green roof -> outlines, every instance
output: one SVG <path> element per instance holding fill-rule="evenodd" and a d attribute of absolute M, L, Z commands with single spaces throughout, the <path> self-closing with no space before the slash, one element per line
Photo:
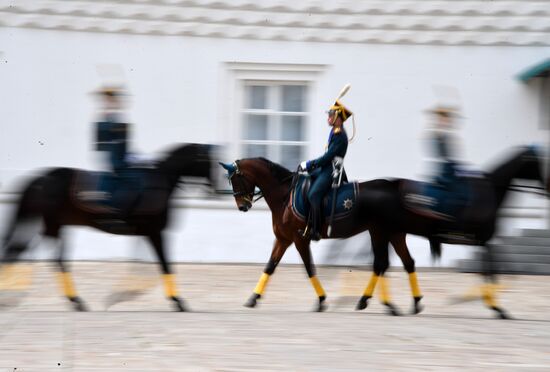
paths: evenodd
<path fill-rule="evenodd" d="M 523 82 L 527 82 L 534 78 L 539 77 L 550 77 L 550 58 L 549 58 L 525 70 L 516 77 Z"/>

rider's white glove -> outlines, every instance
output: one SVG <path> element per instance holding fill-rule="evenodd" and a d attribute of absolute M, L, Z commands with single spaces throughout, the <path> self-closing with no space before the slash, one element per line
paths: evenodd
<path fill-rule="evenodd" d="M 306 172 L 307 172 L 307 161 L 304 161 L 300 163 L 300 170 Z"/>

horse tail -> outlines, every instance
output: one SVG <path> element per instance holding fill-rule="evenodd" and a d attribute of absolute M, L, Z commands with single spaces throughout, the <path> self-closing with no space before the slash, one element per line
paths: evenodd
<path fill-rule="evenodd" d="M 17 251 L 17 255 L 23 252 L 30 241 L 36 234 L 29 234 L 30 227 L 38 225 L 38 221 L 42 214 L 42 210 L 41 206 L 43 202 L 42 193 L 44 178 L 43 176 L 35 178 L 29 182 L 23 190 L 17 203 L 16 210 L 6 230 L 3 243 L 4 255 L 9 247 L 11 251 Z M 34 228 L 33 232 L 38 229 Z M 12 256 L 15 252 L 11 252 Z"/>
<path fill-rule="evenodd" d="M 430 248 L 432 260 L 434 262 L 440 261 L 442 252 L 441 244 L 440 242 L 434 239 L 429 239 L 430 244 Z"/>

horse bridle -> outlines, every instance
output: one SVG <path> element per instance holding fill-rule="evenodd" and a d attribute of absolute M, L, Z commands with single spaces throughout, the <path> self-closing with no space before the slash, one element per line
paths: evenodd
<path fill-rule="evenodd" d="M 240 191 L 234 192 L 233 193 L 233 197 L 242 197 L 244 200 L 252 205 L 257 201 L 263 197 L 263 193 L 260 191 L 257 192 L 253 191 L 252 192 Z M 239 167 L 239 160 L 236 160 L 233 164 L 235 171 L 229 174 L 228 178 L 231 184 L 235 183 L 232 178 L 237 175 L 237 179 L 239 183 L 239 190 L 246 190 L 245 184 L 243 178 L 244 176 L 242 172 Z M 255 196 L 259 196 L 255 199 L 254 198 Z"/>

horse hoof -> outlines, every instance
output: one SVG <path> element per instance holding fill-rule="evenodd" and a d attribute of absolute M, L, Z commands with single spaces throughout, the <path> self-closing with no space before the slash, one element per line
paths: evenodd
<path fill-rule="evenodd" d="M 73 307 L 75 311 L 78 311 L 83 312 L 88 311 L 88 310 L 83 301 L 78 297 L 69 298 L 69 300 L 73 303 Z"/>
<path fill-rule="evenodd" d="M 174 305 L 175 311 L 180 312 L 185 312 L 188 310 L 180 303 L 175 303 Z"/>
<path fill-rule="evenodd" d="M 248 300 L 244 305 L 244 306 L 249 308 L 253 308 L 257 305 L 257 301 L 261 296 L 261 295 L 254 293 Z"/>
<path fill-rule="evenodd" d="M 328 307 L 325 303 L 325 298 L 321 299 L 320 298 L 316 311 L 319 312 L 324 312 Z"/>
<path fill-rule="evenodd" d="M 420 302 L 421 298 L 421 297 L 419 298 L 415 298 L 414 301 L 412 313 L 414 315 L 418 314 L 423 311 L 424 307 Z"/>
<path fill-rule="evenodd" d="M 175 310 L 176 311 L 180 312 L 184 312 L 187 311 L 187 310 L 183 303 L 183 300 L 180 299 L 176 297 L 172 297 L 171 299 L 172 299 Z"/>
<path fill-rule="evenodd" d="M 511 319 L 513 318 L 502 309 L 498 307 L 493 307 L 492 309 L 497 312 L 497 315 L 499 319 Z"/>
<path fill-rule="evenodd" d="M 368 304 L 369 297 L 365 296 L 362 296 L 357 304 L 355 309 L 358 311 L 363 310 L 367 308 Z"/>
<path fill-rule="evenodd" d="M 420 313 L 424 310 L 424 306 L 420 304 L 414 304 L 412 312 L 413 315 L 416 315 Z"/>
<path fill-rule="evenodd" d="M 388 313 L 391 315 L 395 316 L 399 316 L 401 315 L 397 308 L 391 303 L 384 303 L 384 304 L 388 309 Z"/>

